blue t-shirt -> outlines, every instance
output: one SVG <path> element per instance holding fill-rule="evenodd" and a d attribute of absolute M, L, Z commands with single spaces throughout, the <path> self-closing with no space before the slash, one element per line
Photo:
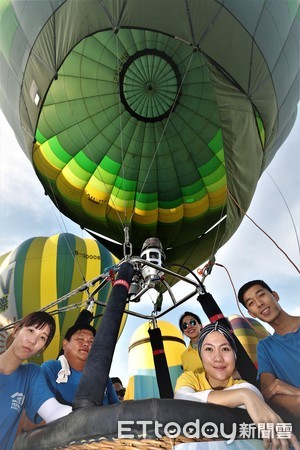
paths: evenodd
<path fill-rule="evenodd" d="M 300 326 L 296 332 L 288 333 L 282 336 L 276 333 L 271 336 L 269 336 L 259 342 L 257 346 L 258 374 L 258 378 L 263 373 L 271 373 L 277 378 L 295 387 L 300 388 Z"/>
<path fill-rule="evenodd" d="M 12 447 L 15 437 L 23 409 L 25 409 L 27 415 L 30 420 L 37 423 L 42 420 L 37 414 L 37 412 L 44 402 L 53 397 L 53 393 L 49 389 L 39 366 L 32 363 L 21 365 L 10 375 L 0 374 L 0 419 L 1 423 L 0 430 L 0 450 L 8 450 Z"/>
<path fill-rule="evenodd" d="M 58 374 L 62 367 L 60 361 L 56 360 L 51 360 L 43 363 L 41 367 L 47 381 L 49 387 L 58 401 L 63 404 L 72 405 L 73 400 L 80 380 L 83 372 L 74 369 L 70 367 L 70 371 L 71 373 L 68 377 L 68 381 L 65 383 L 57 383 L 56 381 Z M 108 378 L 106 386 L 104 393 L 103 401 L 103 405 L 119 403 L 119 401 L 110 378 Z"/>

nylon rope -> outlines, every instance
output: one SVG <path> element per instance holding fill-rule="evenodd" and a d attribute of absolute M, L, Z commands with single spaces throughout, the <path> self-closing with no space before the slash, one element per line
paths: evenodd
<path fill-rule="evenodd" d="M 227 191 L 229 195 L 236 205 L 245 216 L 261 231 L 271 240 L 274 244 L 286 257 L 289 261 L 295 268 L 298 272 L 299 273 L 300 273 L 300 269 L 297 266 L 287 254 L 277 243 L 269 234 L 252 219 L 242 208 L 239 204 L 238 202 L 233 195 L 233 193 L 232 195 L 228 189 Z"/>
<path fill-rule="evenodd" d="M 236 290 L 231 276 L 230 273 L 227 268 L 223 265 L 219 263 L 215 262 L 215 265 L 220 267 L 224 269 L 225 270 L 228 277 L 234 293 L 236 304 L 237 307 L 239 311 L 242 316 L 246 321 L 251 328 L 252 328 L 255 333 L 263 337 L 265 337 L 265 333 L 255 329 L 255 328 L 250 321 L 244 314 L 240 307 Z"/>
<path fill-rule="evenodd" d="M 297 230 L 294 219 L 288 204 L 282 192 L 277 184 L 273 178 L 267 170 L 266 171 L 267 175 L 268 175 L 277 189 L 284 202 L 289 214 L 295 233 L 297 244 L 298 250 L 299 256 L 300 254 L 300 245 L 299 238 Z"/>

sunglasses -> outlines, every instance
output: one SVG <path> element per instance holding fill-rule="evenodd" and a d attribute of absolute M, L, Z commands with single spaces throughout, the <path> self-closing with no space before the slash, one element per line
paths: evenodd
<path fill-rule="evenodd" d="M 197 321 L 193 319 L 187 322 L 183 322 L 182 325 L 182 329 L 185 330 L 187 329 L 189 325 L 194 326 L 195 326 L 197 322 L 195 322 Z"/>
<path fill-rule="evenodd" d="M 121 397 L 122 399 L 125 395 L 126 390 L 124 387 L 123 389 L 117 390 L 115 391 L 117 395 Z"/>

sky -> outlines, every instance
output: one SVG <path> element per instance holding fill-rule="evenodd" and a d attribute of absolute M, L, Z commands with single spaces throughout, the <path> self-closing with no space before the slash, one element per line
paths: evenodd
<path fill-rule="evenodd" d="M 252 279 L 262 278 L 279 294 L 282 307 L 292 314 L 300 316 L 300 278 L 299 274 L 300 260 L 299 247 L 300 219 L 300 115 L 299 113 L 296 122 L 290 134 L 261 178 L 249 209 L 248 214 L 283 250 L 298 268 L 294 266 L 269 238 L 246 217 L 235 234 L 216 254 L 216 262 L 224 267 L 214 266 L 212 272 L 205 280 L 206 291 L 212 294 L 225 315 L 239 314 L 232 283 L 237 291 L 242 284 Z M 68 232 L 83 237 L 90 237 L 81 228 L 59 213 L 45 194 L 43 188 L 35 174 L 32 166 L 15 139 L 14 133 L 0 111 L 0 255 L 13 250 L 24 241 L 34 236 L 51 236 L 59 233 Z M 116 346 L 110 376 L 119 376 L 126 386 L 130 373 L 127 355 L 132 333 L 145 322 L 139 318 L 129 316 L 123 332 Z M 198 314 L 204 323 L 208 320 L 194 297 L 162 318 L 177 326 L 179 316 L 187 309 Z M 176 300 L 182 299 L 186 288 L 186 283 L 179 282 L 173 289 Z M 133 307 L 138 311 L 149 310 L 149 296 Z M 162 305 L 171 304 L 166 299 Z"/>

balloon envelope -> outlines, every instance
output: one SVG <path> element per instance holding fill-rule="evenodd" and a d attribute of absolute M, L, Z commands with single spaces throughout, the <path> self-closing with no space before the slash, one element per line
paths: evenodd
<path fill-rule="evenodd" d="M 299 2 L 281 1 L 221 2 L 214 0 L 184 2 L 180 0 L 56 1 L 31 2 L 24 0 L 19 2 L 7 1 L 2 16 L 3 39 L 1 91 L 3 110 L 14 129 L 23 149 L 31 160 L 46 192 L 61 211 L 81 225 L 120 242 L 124 240 L 123 227 L 128 226 L 133 247 L 140 249 L 145 239 L 152 236 L 158 237 L 166 249 L 168 262 L 184 262 L 193 268 L 209 257 L 230 238 L 240 224 L 243 215 L 227 191 L 233 195 L 243 210 L 247 210 L 261 174 L 285 139 L 294 123 L 299 98 L 300 58 Z"/>
<path fill-rule="evenodd" d="M 152 349 L 148 331 L 149 327 L 149 323 L 144 323 L 136 329 L 130 340 L 128 360 L 128 366 L 129 380 L 126 389 L 125 399 L 132 399 L 136 400 L 146 398 L 160 398 L 156 375 Z M 178 376 L 182 373 L 181 359 L 181 355 L 185 349 L 185 344 L 180 331 L 176 326 L 166 321 L 158 320 L 157 325 L 161 332 L 163 344 L 171 381 L 173 389 L 174 389 Z"/>
<path fill-rule="evenodd" d="M 241 316 L 237 315 L 232 315 L 228 317 L 233 330 L 235 334 L 241 343 L 251 359 L 255 366 L 258 367 L 257 359 L 257 355 L 256 351 L 258 342 L 262 339 L 266 337 L 270 334 L 262 324 L 257 320 L 249 317 L 245 318 Z"/>
<path fill-rule="evenodd" d="M 71 234 L 63 233 L 48 237 L 36 237 L 25 241 L 12 252 L 7 254 L 0 267 L 0 303 L 1 307 L 0 318 L 1 325 L 4 326 L 23 317 L 33 311 L 42 309 L 59 298 L 78 288 L 86 282 L 98 276 L 108 267 L 117 263 L 116 259 L 104 246 L 92 239 L 83 239 Z M 75 323 L 80 310 L 86 306 L 85 302 L 89 299 L 89 291 L 83 290 L 59 303 L 46 311 L 52 312 L 58 309 L 68 308 L 77 303 L 83 303 L 75 309 L 61 310 L 55 317 L 57 328 L 56 334 L 50 345 L 39 358 L 35 358 L 35 362 L 50 359 L 56 359 L 61 347 L 61 343 L 67 329 Z M 112 284 L 108 283 L 94 296 L 94 300 L 107 303 Z M 97 305 L 93 311 L 95 318 L 91 324 L 98 328 L 105 307 Z M 5 342 L 8 336 L 6 332 L 1 342 L 1 351 L 5 351 Z M 91 293 L 95 287 L 89 287 Z M 122 329 L 125 322 L 125 317 L 122 324 Z"/>

